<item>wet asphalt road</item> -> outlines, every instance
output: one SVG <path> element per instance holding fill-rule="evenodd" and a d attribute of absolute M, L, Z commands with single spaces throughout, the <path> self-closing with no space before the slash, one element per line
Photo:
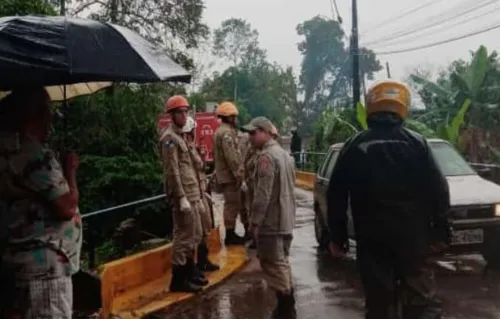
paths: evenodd
<path fill-rule="evenodd" d="M 356 270 L 353 251 L 346 262 L 333 262 L 325 253 L 318 250 L 314 235 L 314 218 L 312 193 L 297 189 L 298 206 L 296 226 L 290 260 L 292 265 L 297 301 L 298 318 L 303 319 L 314 318 L 321 319 L 340 318 L 344 319 L 363 318 L 363 297 L 361 284 Z M 261 277 L 258 263 L 253 257 L 247 267 L 218 287 L 199 296 L 192 301 L 178 306 L 167 313 L 159 314 L 156 318 L 173 319 L 260 319 L 268 318 L 274 304 L 274 296 Z M 493 319 L 500 318 L 500 274 L 489 273 L 485 276 L 481 275 L 484 264 L 480 256 L 465 256 L 436 262 L 436 276 L 439 287 L 439 293 L 444 303 L 445 319 Z"/>

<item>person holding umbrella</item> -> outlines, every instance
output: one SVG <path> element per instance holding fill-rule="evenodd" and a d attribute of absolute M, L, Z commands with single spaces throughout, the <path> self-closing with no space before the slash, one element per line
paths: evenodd
<path fill-rule="evenodd" d="M 202 201 L 199 178 L 196 165 L 201 163 L 195 163 L 190 153 L 188 144 L 183 136 L 182 128 L 187 124 L 189 104 L 186 98 L 178 94 L 169 98 L 165 105 L 165 112 L 171 115 L 172 122 L 162 136 L 160 142 L 162 146 L 161 153 L 164 169 L 164 183 L 167 202 L 172 210 L 174 228 L 173 233 L 172 276 L 170 287 L 171 292 L 186 292 L 191 293 L 201 291 L 203 286 L 208 284 L 208 280 L 197 271 L 194 260 L 194 252 L 197 247 L 196 234 L 200 232 L 199 213 L 205 209 Z"/>
<path fill-rule="evenodd" d="M 0 102 L 0 196 L 0 251 L 2 259 L 1 270 L 3 290 L 9 298 L 3 299 L 6 318 L 72 318 L 73 296 L 72 275 L 79 271 L 82 240 L 82 225 L 78 209 L 79 195 L 76 177 L 79 161 L 75 153 L 64 153 L 60 162 L 52 150 L 45 146 L 52 126 L 52 115 L 49 96 L 43 87 L 14 90 Z"/>

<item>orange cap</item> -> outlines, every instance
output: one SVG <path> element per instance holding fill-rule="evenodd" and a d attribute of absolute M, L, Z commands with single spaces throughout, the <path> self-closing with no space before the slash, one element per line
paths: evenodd
<path fill-rule="evenodd" d="M 165 112 L 171 112 L 179 108 L 190 108 L 189 103 L 187 99 L 183 96 L 179 95 L 175 95 L 171 97 L 167 100 L 167 101 L 164 108 Z"/>

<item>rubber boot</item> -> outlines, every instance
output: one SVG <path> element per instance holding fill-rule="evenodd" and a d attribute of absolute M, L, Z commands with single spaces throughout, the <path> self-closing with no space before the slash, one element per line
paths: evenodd
<path fill-rule="evenodd" d="M 272 314 L 272 319 L 296 319 L 297 315 L 295 307 L 295 297 L 293 291 L 287 294 L 280 292 L 276 293 L 277 300 L 277 304 Z"/>
<path fill-rule="evenodd" d="M 186 264 L 188 268 L 188 275 L 189 281 L 199 286 L 204 286 L 208 285 L 209 282 L 204 275 L 196 266 L 194 262 L 194 258 L 188 258 L 187 264 Z"/>
<path fill-rule="evenodd" d="M 234 229 L 226 229 L 225 245 L 228 246 L 243 245 L 245 244 L 245 240 L 244 238 L 239 236 L 235 233 Z"/>
<path fill-rule="evenodd" d="M 202 291 L 202 287 L 191 282 L 188 277 L 188 270 L 187 265 L 173 265 L 172 272 L 172 276 L 170 286 L 170 292 L 175 292 L 196 293 Z"/>
<path fill-rule="evenodd" d="M 205 241 L 204 241 L 198 245 L 197 256 L 198 259 L 197 264 L 197 268 L 202 272 L 212 272 L 217 271 L 221 268 L 219 266 L 211 262 L 208 257 L 209 253 L 209 251 L 207 245 Z"/>

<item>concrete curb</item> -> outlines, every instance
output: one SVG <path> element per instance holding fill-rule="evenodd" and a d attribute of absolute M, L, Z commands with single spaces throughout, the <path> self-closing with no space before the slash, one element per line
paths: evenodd
<path fill-rule="evenodd" d="M 103 307 L 100 314 L 100 318 L 142 318 L 157 312 L 166 310 L 177 304 L 194 298 L 195 294 L 181 293 L 170 293 L 168 289 L 171 275 L 171 264 L 172 244 L 164 246 L 114 261 L 104 265 L 101 269 L 101 274 Z M 241 246 L 224 247 L 221 242 L 220 229 L 216 227 L 209 236 L 210 259 L 221 266 L 221 270 L 207 275 L 210 283 L 204 290 L 218 285 L 230 276 L 241 269 L 247 262 L 248 258 L 245 247 Z"/>

